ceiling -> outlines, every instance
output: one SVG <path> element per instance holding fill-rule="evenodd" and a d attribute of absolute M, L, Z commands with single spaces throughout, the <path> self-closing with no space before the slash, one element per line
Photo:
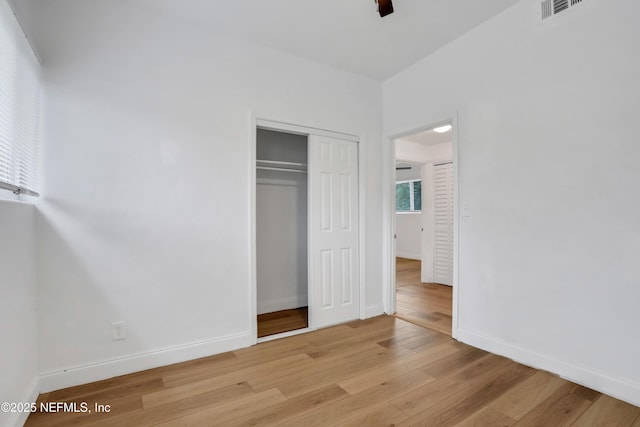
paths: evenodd
<path fill-rule="evenodd" d="M 422 145 L 431 146 L 439 144 L 452 142 L 452 130 L 442 133 L 438 133 L 432 130 L 425 131 L 414 134 L 404 137 L 398 139 L 402 141 L 408 142 L 417 143 Z"/>
<path fill-rule="evenodd" d="M 219 33 L 249 41 L 378 80 L 384 80 L 432 53 L 471 29 L 520 0 L 394 0 L 395 13 L 381 19 L 376 11 L 374 0 L 176 0 L 129 0 L 180 18 L 200 23 Z"/>

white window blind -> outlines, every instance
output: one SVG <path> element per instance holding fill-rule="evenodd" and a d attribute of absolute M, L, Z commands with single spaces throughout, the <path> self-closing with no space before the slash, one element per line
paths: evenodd
<path fill-rule="evenodd" d="M 38 74 L 39 66 L 8 3 L 4 0 L 0 0 L 0 188 L 19 194 L 37 196 L 39 125 L 39 111 L 40 87 Z"/>

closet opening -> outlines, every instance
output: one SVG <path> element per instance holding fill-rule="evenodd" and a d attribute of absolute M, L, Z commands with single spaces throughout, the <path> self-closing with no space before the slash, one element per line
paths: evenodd
<path fill-rule="evenodd" d="M 256 119 L 253 158 L 255 162 L 252 178 L 251 264 L 253 308 L 251 313 L 252 329 L 257 343 L 285 337 L 354 320 L 362 316 L 363 306 L 360 276 L 360 255 L 363 249 L 360 232 L 359 165 L 358 136 L 338 132 L 261 119 Z"/>
<path fill-rule="evenodd" d="M 308 226 L 308 135 L 297 134 L 258 128 L 256 138 L 256 267 L 257 301 L 257 337 L 262 338 L 307 328 L 309 324 Z"/>

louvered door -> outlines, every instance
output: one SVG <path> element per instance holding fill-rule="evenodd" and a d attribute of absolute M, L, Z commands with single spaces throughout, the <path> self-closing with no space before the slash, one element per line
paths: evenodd
<path fill-rule="evenodd" d="M 453 170 L 452 163 L 448 163 L 434 166 L 434 175 L 433 179 L 434 185 L 433 199 L 434 213 L 434 248 L 433 252 L 434 256 L 433 260 L 434 264 L 434 282 L 451 286 L 453 273 Z"/>

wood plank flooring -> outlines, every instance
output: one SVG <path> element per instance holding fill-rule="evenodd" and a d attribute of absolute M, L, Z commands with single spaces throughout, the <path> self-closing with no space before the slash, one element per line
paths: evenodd
<path fill-rule="evenodd" d="M 396 316 L 402 319 L 418 325 L 433 329 L 451 336 L 452 326 L 452 288 L 449 286 L 431 283 L 421 283 L 420 277 L 421 261 L 402 258 L 396 258 Z"/>
<path fill-rule="evenodd" d="M 95 403 L 111 406 L 111 413 L 34 413 L 27 420 L 26 426 L 305 426 L 546 426 L 640 426 L 640 409 L 557 377 L 462 344 L 441 333 L 415 325 L 392 316 L 381 316 L 261 344 L 253 347 L 40 395 L 42 402 L 86 402 L 91 410 Z"/>
<path fill-rule="evenodd" d="M 296 309 L 284 310 L 276 312 L 262 314 L 257 316 L 258 330 L 258 337 L 262 337 L 282 333 L 299 329 L 303 329 L 308 327 L 308 307 L 302 307 Z"/>

